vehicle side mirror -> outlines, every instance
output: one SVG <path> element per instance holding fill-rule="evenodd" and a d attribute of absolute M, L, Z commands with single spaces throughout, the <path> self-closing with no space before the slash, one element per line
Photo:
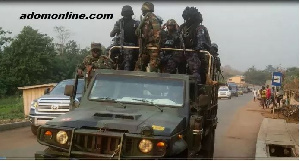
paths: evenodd
<path fill-rule="evenodd" d="M 229 87 L 229 90 L 233 90 L 232 89 L 229 85 L 228 89 Z"/>
<path fill-rule="evenodd" d="M 47 88 L 44 90 L 44 94 L 46 94 L 50 93 L 50 88 Z"/>
<path fill-rule="evenodd" d="M 66 85 L 65 88 L 64 95 L 69 96 L 73 96 L 74 89 L 74 85 Z"/>

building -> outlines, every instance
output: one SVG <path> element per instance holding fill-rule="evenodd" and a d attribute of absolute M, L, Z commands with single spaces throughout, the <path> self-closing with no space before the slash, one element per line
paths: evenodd
<path fill-rule="evenodd" d="M 227 82 L 233 82 L 237 84 L 238 86 L 242 86 L 245 85 L 245 77 L 243 76 L 233 76 L 235 77 L 231 77 L 227 79 Z"/>

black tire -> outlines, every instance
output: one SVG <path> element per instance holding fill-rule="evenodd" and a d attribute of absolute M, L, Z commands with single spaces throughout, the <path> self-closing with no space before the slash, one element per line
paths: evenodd
<path fill-rule="evenodd" d="M 231 99 L 231 95 L 230 97 L 227 98 L 230 99 Z"/>
<path fill-rule="evenodd" d="M 185 149 L 185 150 L 178 154 L 169 158 L 169 159 L 178 160 L 186 160 L 188 157 L 188 149 Z"/>
<path fill-rule="evenodd" d="M 37 135 L 37 132 L 38 126 L 31 125 L 31 130 L 34 135 Z"/>
<path fill-rule="evenodd" d="M 199 153 L 199 158 L 202 158 L 207 160 L 209 159 L 213 159 L 214 154 L 214 150 L 215 136 L 215 129 L 213 129 L 209 135 L 205 138 L 204 137 L 205 141 L 203 143 L 205 147 L 208 147 L 205 149 L 201 149 L 201 151 Z"/>

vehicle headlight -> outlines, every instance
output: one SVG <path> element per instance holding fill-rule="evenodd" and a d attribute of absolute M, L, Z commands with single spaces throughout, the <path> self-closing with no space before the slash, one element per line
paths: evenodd
<path fill-rule="evenodd" d="M 147 153 L 151 151 L 153 147 L 153 144 L 150 140 L 144 139 L 139 143 L 139 148 L 143 153 Z"/>
<path fill-rule="evenodd" d="M 31 107 L 37 108 L 38 107 L 38 103 L 37 100 L 33 100 L 31 103 Z"/>
<path fill-rule="evenodd" d="M 59 131 L 56 135 L 56 141 L 61 144 L 66 144 L 67 140 L 68 140 L 68 136 L 66 132 L 64 131 Z"/>

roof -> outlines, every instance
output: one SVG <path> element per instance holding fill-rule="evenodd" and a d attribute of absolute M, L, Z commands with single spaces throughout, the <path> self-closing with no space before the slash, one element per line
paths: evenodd
<path fill-rule="evenodd" d="M 23 90 L 26 89 L 30 89 L 34 88 L 47 87 L 56 86 L 57 83 L 48 83 L 50 84 L 45 84 L 39 85 L 29 86 L 19 87 L 17 88 Z"/>

